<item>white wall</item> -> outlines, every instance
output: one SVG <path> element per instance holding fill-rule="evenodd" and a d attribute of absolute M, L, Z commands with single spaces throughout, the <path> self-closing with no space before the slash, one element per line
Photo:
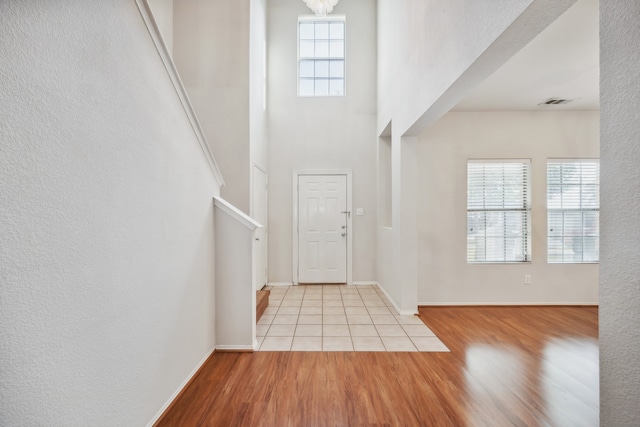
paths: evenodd
<path fill-rule="evenodd" d="M 441 117 L 461 99 L 566 10 L 576 0 L 515 0 L 483 1 L 469 0 L 454 2 L 437 1 L 419 2 L 408 0 L 378 0 L 378 97 L 377 132 L 379 136 L 391 122 L 392 158 L 392 228 L 378 228 L 377 260 L 387 260 L 378 264 L 377 275 L 381 285 L 402 311 L 415 311 L 418 301 L 418 277 L 410 267 L 418 262 L 417 221 L 412 201 L 419 197 L 419 190 L 415 184 L 418 178 L 414 154 L 416 149 L 414 137 Z"/>
<path fill-rule="evenodd" d="M 250 28 L 250 0 L 183 0 L 174 2 L 173 43 L 173 56 L 194 108 L 224 177 L 225 185 L 222 189 L 222 196 L 245 213 L 249 214 L 250 206 L 250 74 Z"/>
<path fill-rule="evenodd" d="M 378 71 L 378 134 L 393 119 L 394 131 L 403 136 L 410 128 L 420 125 L 424 128 L 452 108 L 468 91 L 487 77 L 572 5 L 576 0 L 496 0 L 488 1 L 466 0 L 454 2 L 437 1 L 419 2 L 408 0 L 378 0 Z"/>
<path fill-rule="evenodd" d="M 267 14 L 267 0 L 250 0 L 250 24 L 249 29 L 250 33 L 249 60 L 249 74 L 250 95 L 249 105 L 250 121 L 250 148 L 251 168 L 253 172 L 253 165 L 257 164 L 265 170 L 268 170 L 268 145 L 266 99 L 266 68 Z"/>
<path fill-rule="evenodd" d="M 419 276 L 418 299 L 420 304 L 598 304 L 598 264 L 546 264 L 546 166 L 548 158 L 599 158 L 599 112 L 489 112 L 484 113 L 448 113 L 421 135 L 418 147 L 419 177 L 418 217 L 419 229 Z M 466 263 L 466 173 L 467 159 L 491 159 L 511 158 L 531 159 L 532 243 L 532 263 L 512 265 L 499 264 L 475 265 Z M 523 285 L 524 274 L 532 274 L 532 285 Z"/>
<path fill-rule="evenodd" d="M 351 169 L 353 173 L 353 208 L 364 208 L 364 216 L 353 216 L 353 281 L 372 281 L 376 279 L 375 229 L 377 204 L 376 193 L 376 176 L 377 140 L 375 132 L 376 92 L 376 31 L 375 2 L 371 0 L 344 0 L 334 8 L 333 15 L 346 15 L 346 97 L 298 98 L 297 93 L 297 20 L 299 15 L 307 15 L 311 12 L 302 1 L 270 0 L 268 9 L 269 41 L 269 185 L 269 281 L 274 282 L 292 282 L 292 171 L 296 169 Z"/>
<path fill-rule="evenodd" d="M 75 0 L 41 1 L 0 2 L 0 180 L 0 420 L 0 424 L 15 426 L 142 426 L 150 420 L 215 345 L 212 197 L 219 189 L 133 0 L 93 1 Z"/>
<path fill-rule="evenodd" d="M 215 294 L 216 306 L 216 349 L 242 351 L 253 350 L 256 343 L 256 296 L 254 280 L 255 276 L 255 265 L 253 259 L 253 251 L 255 231 L 259 224 L 221 198 L 216 198 L 214 201 L 215 211 L 216 259 L 216 290 Z"/>
<path fill-rule="evenodd" d="M 601 141 L 601 224 L 600 331 L 600 425 L 605 426 L 625 426 L 640 425 L 640 361 L 640 256 L 640 223 L 637 218 L 640 205 L 640 170 L 638 166 L 640 162 L 640 127 L 637 117 L 640 110 L 640 52 L 637 47 L 640 40 L 640 3 L 633 0 L 600 0 Z"/>
<path fill-rule="evenodd" d="M 173 0 L 147 0 L 152 12 L 155 20 L 164 42 L 170 54 L 173 52 Z"/>

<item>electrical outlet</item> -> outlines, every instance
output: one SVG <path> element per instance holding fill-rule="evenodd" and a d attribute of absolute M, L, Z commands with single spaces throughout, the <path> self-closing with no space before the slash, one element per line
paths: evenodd
<path fill-rule="evenodd" d="M 532 280 L 531 275 L 529 274 L 525 274 L 524 279 L 524 284 L 526 285 L 530 285 Z"/>

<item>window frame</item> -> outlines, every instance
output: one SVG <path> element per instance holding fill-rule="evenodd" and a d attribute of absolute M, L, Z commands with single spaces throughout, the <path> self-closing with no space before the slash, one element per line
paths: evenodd
<path fill-rule="evenodd" d="M 532 182 L 531 178 L 532 170 L 532 163 L 531 159 L 506 158 L 504 159 L 467 159 L 466 166 L 467 203 L 466 210 L 467 214 L 466 233 L 467 248 L 466 249 L 466 260 L 468 265 L 499 264 L 522 264 L 531 263 L 532 257 L 531 209 L 532 205 L 531 200 L 531 192 Z M 473 164 L 503 164 L 512 163 L 524 165 L 525 177 L 523 183 L 524 186 L 523 191 L 524 203 L 522 209 L 516 209 L 512 208 L 506 209 L 488 209 L 470 208 L 470 165 Z M 503 260 L 487 260 L 486 241 L 486 229 L 485 232 L 485 249 L 484 260 L 470 259 L 470 233 L 472 230 L 469 223 L 469 212 L 524 212 L 524 223 L 520 236 L 517 236 L 525 240 L 520 246 L 523 250 L 522 259 L 508 260 L 506 254 L 508 237 L 505 232 L 502 236 L 502 243 L 505 253 Z M 506 228 L 506 221 L 503 226 Z"/>
<path fill-rule="evenodd" d="M 595 238 L 598 246 L 601 238 L 599 225 L 600 213 L 600 158 L 548 158 L 546 165 L 546 255 L 547 264 L 567 265 L 568 264 L 599 264 L 600 256 L 598 249 L 596 260 L 585 260 L 585 238 Z M 583 207 L 583 185 L 589 184 L 583 184 L 584 176 L 581 170 L 580 180 L 580 184 L 566 184 L 575 186 L 579 185 L 579 198 L 580 208 L 567 208 L 563 207 L 555 208 L 550 208 L 550 177 L 549 173 L 551 164 L 571 164 L 569 163 L 588 164 L 597 164 L 597 175 L 596 192 L 597 208 L 589 207 Z M 565 233 L 564 218 L 565 213 L 581 214 L 581 234 L 569 235 Z M 568 254 L 566 253 L 565 240 L 579 236 L 581 240 L 581 260 L 572 259 L 568 260 L 565 259 Z M 562 250 L 562 260 L 558 261 L 550 260 L 550 243 L 553 238 L 559 238 L 563 241 Z M 597 235 L 586 234 L 585 225 L 585 213 L 596 212 Z M 563 229 L 561 235 L 550 235 L 553 231 L 551 223 L 551 213 L 563 213 L 562 219 Z M 559 184 L 562 189 L 562 177 Z"/>
<path fill-rule="evenodd" d="M 346 75 L 347 63 L 346 65 L 347 47 L 347 42 L 346 15 L 333 15 L 321 17 L 313 15 L 298 15 L 297 28 L 297 96 L 301 98 L 339 98 L 346 97 L 347 91 L 346 84 L 347 82 Z M 342 57 L 331 57 L 330 55 L 326 57 L 301 57 L 300 50 L 301 45 L 300 30 L 300 24 L 304 22 L 343 22 L 343 35 L 342 39 L 335 39 L 343 41 L 343 53 Z M 341 60 L 343 64 L 342 71 L 342 94 L 338 95 L 332 95 L 329 89 L 326 95 L 319 95 L 315 94 L 315 85 L 316 77 L 313 78 L 314 86 L 314 94 L 301 94 L 301 72 L 300 74 L 301 62 L 305 60 L 316 61 L 325 60 L 329 62 L 334 61 Z M 326 78 L 328 81 L 332 80 L 330 76 Z M 333 80 L 341 80 L 337 78 Z M 314 34 L 314 41 L 316 40 Z"/>

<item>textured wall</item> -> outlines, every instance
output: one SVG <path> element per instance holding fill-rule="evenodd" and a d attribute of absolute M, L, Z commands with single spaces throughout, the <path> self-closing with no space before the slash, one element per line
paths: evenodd
<path fill-rule="evenodd" d="M 133 0 L 23 0 L 0 2 L 0 226 L 0 424 L 4 426 L 140 426 L 148 423 L 215 344 L 212 197 L 219 190 Z"/>
<path fill-rule="evenodd" d="M 640 108 L 640 51 L 638 47 L 640 42 L 640 4 L 635 0 L 600 0 L 601 92 L 601 225 L 600 310 L 601 426 L 640 426 L 640 312 L 640 226 L 637 210 L 640 206 L 640 126 L 638 119 Z"/>
<path fill-rule="evenodd" d="M 270 282 L 292 282 L 292 171 L 296 169 L 351 169 L 353 173 L 353 208 L 364 208 L 364 216 L 353 216 L 353 281 L 375 281 L 376 170 L 377 150 L 375 132 L 376 91 L 376 31 L 375 2 L 371 0 L 348 0 L 338 3 L 332 14 L 346 16 L 346 97 L 297 97 L 297 21 L 299 16 L 312 13 L 302 1 L 270 0 L 268 9 L 269 43 L 269 105 L 269 278 Z"/>
<path fill-rule="evenodd" d="M 419 302 L 426 304 L 555 304 L 598 303 L 598 264 L 580 264 L 560 265 L 547 263 L 546 167 L 548 158 L 599 158 L 599 112 L 580 112 L 514 112 L 448 113 L 421 135 L 418 156 L 421 166 L 418 176 L 422 196 L 419 200 L 419 245 L 420 273 L 418 294 Z M 506 265 L 502 264 L 470 265 L 466 263 L 466 247 L 467 159 L 495 159 L 498 158 L 531 159 L 531 224 L 532 262 Z M 524 274 L 532 274 L 532 285 L 524 285 Z"/>

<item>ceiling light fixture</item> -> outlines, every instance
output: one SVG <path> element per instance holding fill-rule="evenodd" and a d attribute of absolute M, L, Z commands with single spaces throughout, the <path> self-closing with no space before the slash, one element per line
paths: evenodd
<path fill-rule="evenodd" d="M 325 16 L 331 13 L 334 7 L 338 2 L 340 0 L 303 0 L 310 9 L 318 16 Z"/>

